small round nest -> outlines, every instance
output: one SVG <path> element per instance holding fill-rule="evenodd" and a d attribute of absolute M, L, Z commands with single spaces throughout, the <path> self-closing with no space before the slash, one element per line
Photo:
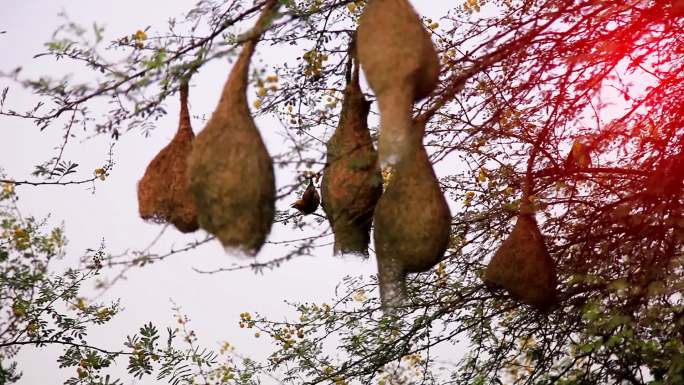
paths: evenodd
<path fill-rule="evenodd" d="M 540 310 L 546 310 L 556 303 L 556 287 L 557 281 L 555 265 L 546 248 L 544 241 L 533 214 L 521 212 L 511 233 L 495 253 L 485 271 L 484 282 L 491 287 L 499 287 L 504 289 L 517 299 Z"/>

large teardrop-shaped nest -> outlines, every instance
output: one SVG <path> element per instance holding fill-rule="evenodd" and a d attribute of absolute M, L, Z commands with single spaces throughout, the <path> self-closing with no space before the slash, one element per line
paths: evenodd
<path fill-rule="evenodd" d="M 378 264 L 381 296 L 384 307 L 393 306 L 401 302 L 402 290 L 406 273 L 414 273 L 428 271 L 442 259 L 447 248 L 450 236 L 451 214 L 427 154 L 420 141 L 424 128 L 423 123 L 415 123 L 412 142 L 415 149 L 412 157 L 405 157 L 396 165 L 394 174 L 377 205 L 374 216 L 375 229 L 374 236 Z"/>
<path fill-rule="evenodd" d="M 224 246 L 251 255 L 258 253 L 270 231 L 275 211 L 275 185 L 272 161 L 249 111 L 246 94 L 249 64 L 264 21 L 277 5 L 278 1 L 272 1 L 265 6 L 250 39 L 245 43 L 225 85 L 219 103 L 206 126 L 197 137 L 190 159 L 191 190 L 197 201 L 199 222 L 202 228 L 217 236 Z"/>
<path fill-rule="evenodd" d="M 525 303 L 544 311 L 556 303 L 556 285 L 557 281 L 555 265 L 546 248 L 544 241 L 533 214 L 520 214 L 511 233 L 498 249 L 487 267 L 484 276 L 484 281 L 488 286 L 504 288 L 514 297 Z"/>
<path fill-rule="evenodd" d="M 424 148 L 420 146 L 415 152 L 414 157 L 404 159 L 396 166 L 394 175 L 378 203 L 374 214 L 375 228 L 374 237 L 378 258 L 393 258 L 402 265 L 405 272 L 426 272 L 441 260 L 448 245 L 450 233 L 451 214 Z"/>
<path fill-rule="evenodd" d="M 421 23 L 420 19 L 407 0 L 369 0 L 360 19 L 357 33 L 359 58 L 369 83 L 378 99 L 381 121 L 379 145 L 379 157 L 382 164 L 395 164 L 406 154 L 410 155 L 412 149 L 407 143 L 410 139 L 412 126 L 411 111 L 414 102 L 427 96 L 436 88 L 439 75 L 439 58 L 429 34 Z"/>
<path fill-rule="evenodd" d="M 327 165 L 324 172 L 321 186 L 323 207 L 332 226 L 335 237 L 335 254 L 349 254 L 368 256 L 368 245 L 370 241 L 370 231 L 374 208 L 382 192 L 382 178 L 377 161 L 377 153 L 373 146 L 367 123 L 370 104 L 365 98 L 359 86 L 357 68 L 351 82 L 346 86 L 340 120 L 337 128 L 327 145 Z"/>
<path fill-rule="evenodd" d="M 193 197 L 190 192 L 188 182 L 188 157 L 192 150 L 194 135 L 191 128 L 187 105 L 187 85 L 183 85 L 181 92 L 181 110 L 179 128 L 173 140 L 155 156 L 148 166 L 143 177 L 138 184 L 138 193 L 139 213 L 142 219 L 173 224 L 180 232 L 192 232 L 198 229 L 197 210 Z"/>
<path fill-rule="evenodd" d="M 274 214 L 275 189 L 273 171 L 271 160 L 263 147 L 263 143 L 250 118 L 237 114 L 215 113 L 205 129 L 203 137 L 199 136 L 191 161 L 192 168 L 191 188 L 197 202 L 200 225 L 219 239 L 225 247 L 238 249 L 249 254 L 255 254 L 262 246 L 270 230 Z"/>
<path fill-rule="evenodd" d="M 414 101 L 424 98 L 432 92 L 437 84 L 439 73 L 439 59 L 429 34 L 415 11 L 407 0 L 369 0 L 359 21 L 358 34 L 359 57 L 370 86 L 379 98 L 387 90 L 402 89 L 411 93 Z"/>

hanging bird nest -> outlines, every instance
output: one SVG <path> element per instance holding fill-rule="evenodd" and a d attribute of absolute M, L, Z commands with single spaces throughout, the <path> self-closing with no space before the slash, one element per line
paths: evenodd
<path fill-rule="evenodd" d="M 353 73 L 348 69 L 347 81 L 340 118 L 337 129 L 327 144 L 327 163 L 321 185 L 324 210 L 333 229 L 335 238 L 334 253 L 338 255 L 357 255 L 367 257 L 372 219 L 375 206 L 382 193 L 382 177 L 377 161 L 377 153 L 373 146 L 367 123 L 370 105 L 363 95 L 359 83 L 359 63 L 353 63 Z"/>
<path fill-rule="evenodd" d="M 224 87 L 219 103 L 206 126 L 197 137 L 190 159 L 190 185 L 198 207 L 198 217 L 200 226 L 217 237 L 225 247 L 254 256 L 260 249 L 270 231 L 275 211 L 275 183 L 272 161 L 249 111 L 246 94 L 250 60 L 263 30 L 277 9 L 279 2 L 274 0 L 266 4 L 255 26 L 250 33 Z"/>
<path fill-rule="evenodd" d="M 448 245 L 450 234 L 451 216 L 449 208 L 440 188 L 437 178 L 421 141 L 425 127 L 425 122 L 420 120 L 414 123 L 413 135 L 410 142 L 414 149 L 413 156 L 406 156 L 396 165 L 394 174 L 376 207 L 374 217 L 375 226 L 374 237 L 377 257 L 381 299 L 385 308 L 397 306 L 404 300 L 404 283 L 406 274 L 428 271 L 441 260 Z"/>
<path fill-rule="evenodd" d="M 379 155 L 382 163 L 396 163 L 404 153 L 410 153 L 413 149 L 405 144 L 409 139 L 409 131 L 412 126 L 411 111 L 413 103 L 429 95 L 436 87 L 440 71 L 438 55 L 429 35 L 418 16 L 407 0 L 369 0 L 359 21 L 358 34 L 359 58 L 369 83 L 378 99 L 381 118 L 381 126 L 379 146 Z"/>
<path fill-rule="evenodd" d="M 532 210 L 523 209 L 519 215 L 512 231 L 496 252 L 485 270 L 484 281 L 489 287 L 499 287 L 504 289 L 517 299 L 540 310 L 545 310 L 556 303 L 556 285 L 557 281 L 555 265 L 547 250 L 541 233 L 539 229 Z"/>
<path fill-rule="evenodd" d="M 139 214 L 141 218 L 157 222 L 173 224 L 178 230 L 185 233 L 192 232 L 198 230 L 197 209 L 193 197 L 190 192 L 188 182 L 188 156 L 192 151 L 194 136 L 191 126 L 187 103 L 188 93 L 188 85 L 185 80 L 180 86 L 180 116 L 178 130 L 171 142 L 158 153 L 148 166 L 143 177 L 138 184 L 138 192 Z"/>

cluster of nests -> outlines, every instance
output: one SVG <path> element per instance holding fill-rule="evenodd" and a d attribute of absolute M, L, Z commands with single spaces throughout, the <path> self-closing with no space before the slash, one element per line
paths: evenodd
<path fill-rule="evenodd" d="M 440 70 L 438 55 L 428 32 L 407 0 L 369 0 L 363 12 L 356 35 L 351 44 L 342 109 L 337 129 L 327 144 L 327 163 L 322 175 L 320 197 L 314 183 L 314 175 L 307 175 L 308 185 L 303 194 L 292 206 L 303 214 L 313 214 L 321 204 L 335 235 L 334 253 L 367 256 L 372 223 L 382 303 L 387 310 L 401 305 L 405 297 L 406 274 L 428 271 L 443 259 L 450 237 L 451 214 L 422 142 L 427 117 L 412 117 L 414 103 L 430 95 L 437 87 Z M 270 231 L 275 211 L 275 182 L 272 162 L 249 110 L 246 94 L 250 60 L 261 34 L 277 12 L 279 1 L 273 0 L 266 3 L 255 25 L 244 41 L 242 51 L 230 72 L 217 107 L 204 129 L 195 137 L 191 128 L 187 104 L 188 94 L 187 80 L 180 87 L 180 121 L 178 131 L 172 141 L 152 160 L 138 186 L 139 212 L 143 219 L 170 223 L 183 232 L 191 232 L 201 228 L 215 235 L 225 247 L 256 256 Z M 512 232 L 495 254 L 484 275 L 485 282 L 492 287 L 502 287 L 519 300 L 545 310 L 554 302 L 556 281 L 554 264 L 547 251 L 532 211 L 521 212 Z M 367 123 L 371 103 L 364 96 L 359 83 L 360 65 L 377 99 L 381 118 L 378 152 L 374 148 Z M 384 190 L 380 164 L 392 165 L 393 176 Z"/>

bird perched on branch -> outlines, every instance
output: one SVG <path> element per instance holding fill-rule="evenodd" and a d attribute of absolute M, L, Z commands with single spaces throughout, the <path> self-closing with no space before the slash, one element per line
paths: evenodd
<path fill-rule="evenodd" d="M 575 140 L 565 162 L 565 170 L 573 170 L 591 167 L 592 162 L 591 153 L 593 150 L 593 146 L 590 140 L 584 136 Z"/>
<path fill-rule="evenodd" d="M 320 203 L 320 196 L 313 182 L 313 176 L 308 176 L 309 184 L 302 196 L 300 200 L 299 198 L 291 207 L 299 210 L 301 214 L 306 215 L 314 213 L 317 209 Z"/>

